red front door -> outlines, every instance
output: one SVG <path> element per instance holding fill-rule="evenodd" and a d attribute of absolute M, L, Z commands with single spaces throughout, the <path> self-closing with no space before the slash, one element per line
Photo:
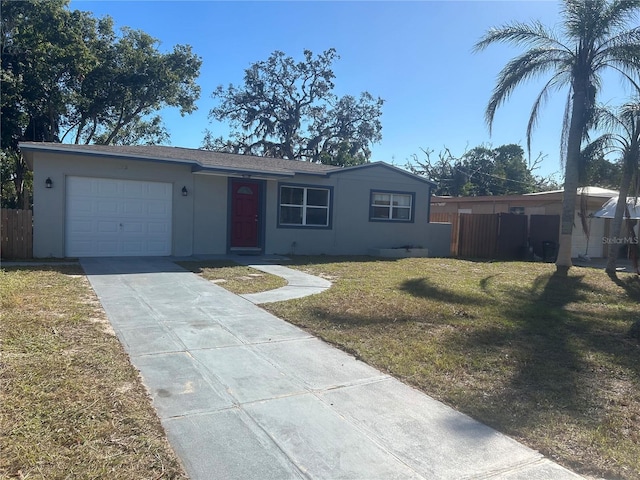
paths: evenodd
<path fill-rule="evenodd" d="M 232 184 L 232 194 L 231 247 L 258 247 L 259 205 L 259 189 L 260 185 L 258 183 L 243 181 L 234 181 Z"/>

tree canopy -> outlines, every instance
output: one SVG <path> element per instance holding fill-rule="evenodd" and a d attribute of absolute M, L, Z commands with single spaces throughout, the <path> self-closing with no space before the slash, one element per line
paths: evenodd
<path fill-rule="evenodd" d="M 482 145 L 465 152 L 460 157 L 455 157 L 449 149 L 445 149 L 438 154 L 438 160 L 432 159 L 433 151 L 424 150 L 425 159 L 420 159 L 415 155 L 412 162 L 407 165 L 408 169 L 414 173 L 425 176 L 437 183 L 434 195 L 467 196 L 520 194 L 549 189 L 554 186 L 549 179 L 538 177 L 533 174 L 538 162 L 529 165 L 525 159 L 524 150 L 517 144 L 508 144 L 493 148 Z"/>
<path fill-rule="evenodd" d="M 204 148 L 219 151 L 300 160 L 338 165 L 351 165 L 368 162 L 371 154 L 370 146 L 381 139 L 381 118 L 383 100 L 363 91 L 358 97 L 347 95 L 340 97 L 333 93 L 335 76 L 331 65 L 339 58 L 334 48 L 315 56 L 310 50 L 304 50 L 304 59 L 299 62 L 280 51 L 273 52 L 267 60 L 255 63 L 245 70 L 243 85 L 218 86 L 212 96 L 220 101 L 210 112 L 210 118 L 219 121 L 227 121 L 232 129 L 230 138 L 215 137 L 208 131 L 204 141 Z"/>
<path fill-rule="evenodd" d="M 1 124 L 2 172 L 2 204 L 21 207 L 25 205 L 26 166 L 18 151 L 19 141 L 37 141 L 111 144 L 164 143 L 169 137 L 157 112 L 164 107 L 177 107 L 183 115 L 193 112 L 201 90 L 197 84 L 201 60 L 187 45 L 178 45 L 166 53 L 159 51 L 159 41 L 141 31 L 126 28 L 116 33 L 111 17 L 96 19 L 91 13 L 69 9 L 69 0 L 27 0 L 18 2 L 3 0 L 1 4 L 2 111 Z"/>

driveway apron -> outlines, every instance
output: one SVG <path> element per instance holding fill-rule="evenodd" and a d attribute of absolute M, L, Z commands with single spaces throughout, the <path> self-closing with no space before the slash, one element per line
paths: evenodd
<path fill-rule="evenodd" d="M 534 451 L 411 388 L 268 313 L 253 303 L 258 297 L 243 298 L 181 268 L 166 258 L 90 258 L 80 261 L 133 365 L 139 370 L 170 441 L 191 479 L 432 479 L 489 478 L 520 479 L 572 479 L 581 478 Z"/>

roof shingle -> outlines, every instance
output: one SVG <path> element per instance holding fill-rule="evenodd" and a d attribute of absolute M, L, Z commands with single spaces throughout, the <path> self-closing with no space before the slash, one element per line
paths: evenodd
<path fill-rule="evenodd" d="M 301 161 L 215 152 L 205 150 L 166 146 L 136 146 L 102 145 L 85 145 L 33 142 L 23 142 L 19 145 L 23 151 L 49 151 L 58 153 L 93 154 L 123 158 L 132 158 L 144 160 L 158 160 L 170 162 L 195 164 L 204 170 L 209 169 L 233 169 L 278 174 L 289 174 L 302 173 L 323 175 L 336 170 L 340 170 L 340 167 L 332 166 Z"/>

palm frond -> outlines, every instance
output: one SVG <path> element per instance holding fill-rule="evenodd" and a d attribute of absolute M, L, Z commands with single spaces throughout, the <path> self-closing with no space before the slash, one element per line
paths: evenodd
<path fill-rule="evenodd" d="M 640 71 L 640 27 L 635 29 L 622 33 L 601 44 L 594 54 L 594 72 L 606 67 L 615 66 L 623 72 L 633 75 Z"/>
<path fill-rule="evenodd" d="M 617 149 L 617 135 L 610 133 L 605 133 L 595 139 L 586 146 L 582 151 L 582 156 L 585 160 L 584 163 L 588 163 L 593 159 L 598 157 L 601 153 L 605 154 Z"/>
<path fill-rule="evenodd" d="M 493 121 L 497 108 L 505 102 L 516 88 L 530 79 L 546 73 L 551 70 L 558 72 L 569 72 L 571 64 L 568 51 L 556 49 L 533 49 L 508 62 L 499 74 L 497 82 L 485 112 L 485 118 L 491 132 Z"/>
<path fill-rule="evenodd" d="M 626 72 L 614 65 L 608 65 L 608 67 L 620 74 L 623 80 L 631 86 L 633 91 L 640 93 L 640 77 L 638 77 L 639 72 L 634 71 Z"/>
<path fill-rule="evenodd" d="M 634 28 L 616 33 L 610 37 L 601 39 L 601 41 L 598 46 L 598 51 L 604 51 L 609 48 L 619 46 L 638 47 L 638 42 L 640 42 L 640 27 L 634 27 Z"/>
<path fill-rule="evenodd" d="M 517 46 L 522 46 L 531 47 L 537 49 L 562 49 L 570 51 L 566 46 L 562 44 L 552 31 L 548 30 L 541 22 L 535 21 L 530 24 L 518 22 L 492 28 L 474 45 L 473 52 L 476 53 L 485 49 L 490 45 L 497 43 L 505 43 Z"/>
<path fill-rule="evenodd" d="M 602 39 L 608 37 L 616 29 L 622 27 L 629 18 L 630 13 L 636 8 L 630 5 L 622 5 L 626 0 L 611 2 L 604 0 L 565 0 L 565 5 L 562 11 L 564 19 L 563 25 L 567 36 L 577 42 L 581 41 L 585 45 L 595 45 Z"/>
<path fill-rule="evenodd" d="M 526 135 L 527 149 L 530 153 L 531 149 L 531 141 L 533 132 L 538 124 L 539 112 L 546 102 L 549 96 L 550 90 L 560 88 L 565 84 L 570 84 L 570 78 L 562 79 L 560 78 L 568 75 L 568 72 L 562 71 L 552 76 L 552 78 L 546 83 L 534 102 L 530 115 L 527 127 Z"/>
<path fill-rule="evenodd" d="M 610 108 L 599 106 L 595 109 L 595 118 L 594 127 L 598 129 L 608 130 L 609 131 L 614 131 L 618 129 L 620 125 L 620 120 L 614 111 Z"/>
<path fill-rule="evenodd" d="M 624 104 L 620 107 L 619 116 L 621 121 L 626 127 L 626 128 L 631 135 L 633 135 L 633 132 L 640 130 L 640 97 L 638 97 L 634 100 Z"/>
<path fill-rule="evenodd" d="M 640 8 L 640 0 L 618 0 L 611 2 L 606 10 L 603 14 L 603 22 L 611 28 L 624 28 L 628 21 L 633 20 L 637 15 Z"/>
<path fill-rule="evenodd" d="M 562 10 L 562 14 L 564 18 L 563 25 L 566 36 L 575 40 L 582 41 L 593 37 L 593 32 L 595 29 L 595 24 L 601 15 L 605 5 L 603 0 L 595 0 L 591 1 L 579 0 L 565 0 Z"/>

